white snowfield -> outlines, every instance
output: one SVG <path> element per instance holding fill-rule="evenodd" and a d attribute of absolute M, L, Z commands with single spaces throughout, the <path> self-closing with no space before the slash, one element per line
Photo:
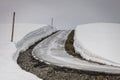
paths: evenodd
<path fill-rule="evenodd" d="M 14 43 L 9 42 L 7 43 L 8 42 L 2 43 L 4 42 L 0 43 L 0 80 L 42 80 L 40 79 L 34 75 L 21 69 L 17 63 L 15 63 L 17 62 L 13 60 L 13 57 L 16 50 L 17 50 Z"/>
<path fill-rule="evenodd" d="M 25 50 L 30 46 L 40 39 L 42 39 L 42 38 L 47 36 L 48 35 L 49 35 L 55 31 L 55 29 L 53 27 L 49 26 L 49 27 L 45 25 L 33 24 L 16 24 L 15 27 L 14 42 L 10 42 L 11 25 L 9 23 L 8 25 L 4 24 L 0 24 L 0 38 L 1 36 L 0 41 L 0 79 L 3 80 L 41 80 L 41 79 L 34 75 L 21 69 L 18 65 L 16 61 L 20 51 L 24 51 Z M 17 45 L 13 44 L 16 43 Z"/>
<path fill-rule="evenodd" d="M 41 61 L 43 61 L 47 63 L 48 64 L 52 64 L 63 67 L 67 67 L 77 69 L 83 70 L 94 71 L 100 72 L 111 73 L 119 74 L 120 72 L 120 68 L 116 67 L 114 67 L 106 65 L 101 65 L 96 63 L 92 63 L 84 60 L 81 60 L 70 55 L 66 52 L 64 47 L 65 43 L 66 40 L 68 35 L 71 32 L 69 31 L 60 31 L 51 36 L 41 42 L 33 49 L 32 54 L 34 57 L 35 58 Z"/>
<path fill-rule="evenodd" d="M 76 30 L 75 28 L 74 42 L 74 46 L 76 53 L 78 53 L 84 58 L 88 60 L 94 61 L 105 64 L 110 65 L 116 66 L 120 67 L 120 24 L 110 23 L 92 23 L 94 24 L 89 24 L 77 26 Z"/>

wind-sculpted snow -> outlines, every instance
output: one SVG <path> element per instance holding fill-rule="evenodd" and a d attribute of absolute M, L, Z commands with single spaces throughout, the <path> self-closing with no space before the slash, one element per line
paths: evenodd
<path fill-rule="evenodd" d="M 24 44 L 28 44 L 30 45 L 33 44 L 40 39 L 50 34 L 56 30 L 51 26 L 43 26 L 43 27 L 39 29 L 29 33 L 30 34 L 28 34 L 21 40 L 16 44 L 16 47 L 19 48 L 23 46 L 24 45 L 24 50 L 25 48 L 26 50 L 25 45 L 26 47 L 29 46 Z"/>
<path fill-rule="evenodd" d="M 84 59 L 93 61 L 109 65 L 118 66 L 120 67 L 119 60 L 120 60 L 120 56 L 119 55 L 120 49 L 119 45 L 120 41 L 119 41 L 120 39 L 119 34 L 120 30 L 120 26 L 119 24 L 105 23 L 93 23 L 95 24 L 90 24 L 78 26 L 75 30 L 74 41 L 74 46 L 76 53 L 80 54 Z"/>
<path fill-rule="evenodd" d="M 17 51 L 14 57 L 15 59 L 16 60 L 18 56 L 19 52 L 24 51 L 27 49 L 32 45 L 39 40 L 40 40 L 45 37 L 51 34 L 57 30 L 53 27 L 51 26 L 44 26 L 39 29 L 34 31 L 33 31 L 28 34 L 21 40 L 16 44 L 17 50 Z"/>
<path fill-rule="evenodd" d="M 119 74 L 120 72 L 120 68 L 116 67 L 114 67 L 106 65 L 102 65 L 95 63 L 90 62 L 83 60 L 81 60 L 70 55 L 66 52 L 64 48 L 65 42 L 69 33 L 71 32 L 69 31 L 59 31 L 41 42 L 33 49 L 32 53 L 33 57 L 41 61 L 43 61 L 49 64 L 55 65 L 63 67 L 67 67 L 76 69 L 92 71 L 103 72 L 108 73 L 112 73 Z"/>

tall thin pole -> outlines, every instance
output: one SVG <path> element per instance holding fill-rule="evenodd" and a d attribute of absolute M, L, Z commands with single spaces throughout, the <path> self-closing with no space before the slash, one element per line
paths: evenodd
<path fill-rule="evenodd" d="M 51 19 L 51 26 L 53 26 L 53 16 Z"/>
<path fill-rule="evenodd" d="M 15 12 L 13 12 L 13 16 L 12 27 L 12 31 L 11 38 L 11 42 L 13 42 L 14 34 L 14 30 L 15 18 Z"/>

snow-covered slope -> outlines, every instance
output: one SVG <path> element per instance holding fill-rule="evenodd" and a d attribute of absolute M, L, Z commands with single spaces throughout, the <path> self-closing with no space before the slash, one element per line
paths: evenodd
<path fill-rule="evenodd" d="M 15 27 L 14 42 L 10 42 L 11 29 L 11 25 L 9 24 L 0 24 L 0 79 L 3 80 L 42 80 L 40 79 L 34 75 L 21 69 L 16 62 L 17 57 L 18 57 L 20 51 L 23 50 L 27 49 L 29 46 L 33 44 L 38 40 L 50 34 L 56 30 L 53 27 L 44 25 L 34 24 L 16 24 Z M 16 44 L 16 45 L 14 44 L 15 42 Z M 17 49 L 17 53 L 16 51 Z M 15 57 L 15 61 L 14 59 Z"/>
<path fill-rule="evenodd" d="M 120 38 L 120 24 L 108 23 L 91 23 L 93 24 L 89 24 L 77 26 L 77 28 L 75 30 L 74 43 L 75 51 L 78 53 L 84 58 L 88 60 L 90 60 L 106 64 L 110 65 L 119 66 L 120 66 Z"/>

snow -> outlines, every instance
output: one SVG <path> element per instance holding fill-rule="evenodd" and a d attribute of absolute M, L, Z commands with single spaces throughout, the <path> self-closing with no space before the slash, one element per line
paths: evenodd
<path fill-rule="evenodd" d="M 75 30 L 74 43 L 75 51 L 78 53 L 84 58 L 88 60 L 94 61 L 102 63 L 109 65 L 118 66 L 120 66 L 120 34 L 119 36 L 120 32 L 120 24 L 110 23 L 90 23 L 92 24 L 79 25 Z"/>
<path fill-rule="evenodd" d="M 101 65 L 96 63 L 92 63 L 88 61 L 82 60 L 74 57 L 70 55 L 66 52 L 64 47 L 65 43 L 66 40 L 68 35 L 69 35 L 70 31 L 67 31 L 63 30 L 65 31 L 60 31 L 56 33 L 44 40 L 40 43 L 33 49 L 32 54 L 34 57 L 35 58 L 41 61 L 43 61 L 47 63 L 48 64 L 52 64 L 63 67 L 67 67 L 77 69 L 83 70 L 94 71 L 100 72 L 111 73 L 119 74 L 120 72 L 120 68 L 106 65 Z"/>
<path fill-rule="evenodd" d="M 4 42 L 0 43 L 0 79 L 3 80 L 42 80 L 37 77 L 33 75 L 32 74 L 25 71 L 21 69 L 13 59 L 13 56 L 16 50 L 15 44 L 10 42 L 9 42 L 2 43 Z"/>
<path fill-rule="evenodd" d="M 45 61 L 47 63 L 53 64 L 59 66 L 69 67 L 72 68 L 85 70 L 103 72 L 120 74 L 120 67 L 108 66 L 111 65 L 119 66 L 119 64 L 117 64 L 119 60 L 119 53 L 118 55 L 119 49 L 119 39 L 120 39 L 118 34 L 119 34 L 120 27 L 119 29 L 120 24 L 106 24 L 100 23 L 102 24 L 95 24 L 85 25 L 77 27 L 75 31 L 75 35 L 74 40 L 75 38 L 74 46 L 76 51 L 80 53 L 84 58 L 94 60 L 92 61 L 97 61 L 99 62 L 109 64 L 107 65 L 101 65 L 96 63 L 92 63 L 84 60 L 81 60 L 70 55 L 68 55 L 64 48 L 65 42 L 70 31 L 60 31 L 54 34 L 37 45 L 34 49 L 32 53 L 33 56 L 37 59 Z M 10 42 L 11 30 L 11 25 L 9 24 L 0 24 L 0 79 L 5 80 L 41 80 L 41 79 L 34 75 L 21 69 L 17 63 L 16 62 L 19 52 L 26 50 L 26 49 L 37 41 L 43 38 L 44 37 L 49 35 L 56 31 L 56 29 L 51 26 L 46 25 L 32 24 L 15 24 L 14 42 Z M 106 51 L 106 49 L 107 47 L 107 50 L 111 50 L 110 51 Z M 113 54 L 114 50 L 116 52 Z M 88 27 L 89 25 L 89 29 Z M 106 37 L 107 35 L 107 39 Z M 109 55 L 109 59 L 108 57 Z"/>
<path fill-rule="evenodd" d="M 17 23 L 16 25 L 15 23 L 14 36 L 14 42 L 16 43 L 21 40 L 24 36 L 30 32 L 40 28 L 40 27 L 45 26 L 47 25 L 43 24 L 21 24 Z M 10 42 L 11 38 L 11 34 L 12 26 L 11 24 L 0 24 L 0 35 L 1 39 L 0 37 L 0 42 Z"/>
<path fill-rule="evenodd" d="M 51 34 L 57 30 L 53 27 L 51 26 L 45 26 L 41 28 L 29 33 L 30 34 L 28 34 L 21 40 L 16 44 L 17 49 L 18 49 L 15 55 L 14 59 L 17 59 L 18 55 L 20 51 L 24 51 L 30 47 L 28 46 L 30 46 L 39 40 Z"/>
<path fill-rule="evenodd" d="M 5 80 L 41 80 L 41 79 L 34 75 L 21 69 L 16 62 L 16 60 L 18 56 L 20 51 L 26 50 L 29 46 L 33 44 L 38 40 L 50 34 L 56 30 L 53 27 L 45 25 L 35 24 L 16 24 L 15 27 L 14 42 L 10 42 L 11 30 L 11 25 L 9 24 L 0 24 L 0 38 L 1 36 L 0 41 L 0 79 Z"/>

